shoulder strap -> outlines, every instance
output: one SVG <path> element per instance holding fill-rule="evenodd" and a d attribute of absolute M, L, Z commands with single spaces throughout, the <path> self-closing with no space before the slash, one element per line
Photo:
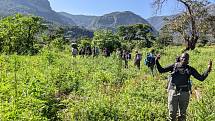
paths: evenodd
<path fill-rule="evenodd" d="M 187 74 L 190 74 L 190 69 L 192 68 L 188 65 L 187 64 L 186 70 Z"/>
<path fill-rule="evenodd" d="M 176 72 L 178 64 L 177 61 L 174 65 L 172 73 Z"/>

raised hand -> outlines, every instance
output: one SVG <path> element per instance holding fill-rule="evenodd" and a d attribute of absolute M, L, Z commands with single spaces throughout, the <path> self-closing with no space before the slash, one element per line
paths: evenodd
<path fill-rule="evenodd" d="M 156 60 L 159 60 L 160 58 L 160 54 L 157 54 L 156 56 Z"/>

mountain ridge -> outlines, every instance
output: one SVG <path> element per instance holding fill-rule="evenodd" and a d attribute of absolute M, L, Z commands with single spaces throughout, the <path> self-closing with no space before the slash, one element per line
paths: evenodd
<path fill-rule="evenodd" d="M 31 14 L 33 15 L 42 17 L 51 22 L 63 25 L 76 26 L 84 27 L 84 28 L 92 30 L 102 29 L 103 28 L 112 29 L 112 30 L 117 28 L 117 26 L 124 25 L 128 25 L 140 23 L 145 24 L 149 24 L 145 19 L 138 15 L 130 11 L 117 12 L 113 12 L 105 14 L 101 16 L 94 16 L 78 15 L 74 15 L 64 12 L 56 12 L 51 8 L 50 3 L 48 0 L 1 0 L 0 3 L 0 13 L 2 16 L 6 16 L 13 15 L 17 13 L 26 14 Z"/>
<path fill-rule="evenodd" d="M 72 20 L 67 18 L 60 15 L 51 8 L 50 3 L 48 0 L 1 0 L 0 3 L 0 13 L 2 16 L 6 16 L 13 15 L 17 13 L 26 14 L 31 14 L 33 15 L 42 17 L 49 21 L 57 23 L 59 23 L 71 25 L 75 25 L 75 24 Z"/>
<path fill-rule="evenodd" d="M 180 14 L 174 14 L 176 15 L 162 16 L 154 16 L 146 19 L 153 27 L 154 25 L 154 28 L 158 31 L 168 22 L 164 20 L 167 19 L 169 19 L 170 20 L 177 16 L 178 15 Z M 206 7 L 208 8 L 208 12 L 210 15 L 215 16 L 215 4 L 210 4 Z"/>
<path fill-rule="evenodd" d="M 0 0 L 0 14 L 1 16 L 5 16 L 12 15 L 16 13 L 27 14 L 31 14 L 42 17 L 49 21 L 62 25 L 77 26 L 83 27 L 87 29 L 93 30 L 105 28 L 111 29 L 115 29 L 119 26 L 122 25 L 141 24 L 147 24 L 151 25 L 154 31 L 158 30 L 159 31 L 166 23 L 164 20 L 164 18 L 170 19 L 177 15 L 163 16 L 154 16 L 147 19 L 145 19 L 138 15 L 130 11 L 124 11 L 120 12 L 118 11 L 105 14 L 101 16 L 81 15 L 74 15 L 69 13 L 63 12 L 56 12 L 52 9 L 49 1 L 47 0 Z M 215 4 L 211 4 L 207 7 L 209 7 L 209 12 L 211 15 L 215 15 Z"/>
<path fill-rule="evenodd" d="M 60 12 L 59 12 L 60 14 L 70 18 L 73 19 L 73 20 L 77 25 L 82 26 L 83 26 L 88 29 L 92 30 L 103 29 L 107 29 L 116 30 L 117 27 L 123 25 L 141 24 L 147 24 L 151 26 L 154 34 L 157 34 L 157 32 L 155 28 L 151 25 L 150 24 L 150 23 L 140 16 L 130 11 L 125 11 L 119 12 L 121 11 L 116 11 L 114 12 L 108 13 L 101 16 L 97 16 L 81 15 L 73 15 L 68 13 Z M 81 20 L 79 20 L 84 18 L 88 18 L 87 22 L 84 22 Z M 86 19 L 84 20 L 86 21 Z"/>

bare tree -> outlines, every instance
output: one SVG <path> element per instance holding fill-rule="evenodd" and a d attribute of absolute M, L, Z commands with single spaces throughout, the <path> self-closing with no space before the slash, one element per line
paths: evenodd
<path fill-rule="evenodd" d="M 174 32 L 179 32 L 182 36 L 184 39 L 186 43 L 186 47 L 185 50 L 194 50 L 196 45 L 197 41 L 199 38 L 200 33 L 204 30 L 206 31 L 208 29 L 205 29 L 207 24 L 204 22 L 208 16 L 207 7 L 205 7 L 209 4 L 208 0 L 175 0 L 177 3 L 177 1 L 182 4 L 183 4 L 186 9 L 185 12 L 179 15 L 172 20 L 171 21 L 169 28 L 170 26 Z M 153 3 L 156 9 L 156 11 L 161 10 L 161 9 L 163 6 L 164 2 L 166 2 L 169 0 L 154 0 Z"/>

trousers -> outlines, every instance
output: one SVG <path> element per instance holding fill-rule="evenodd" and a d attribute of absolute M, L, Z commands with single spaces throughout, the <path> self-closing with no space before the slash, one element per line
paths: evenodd
<path fill-rule="evenodd" d="M 169 116 L 169 120 L 172 121 L 176 121 L 177 118 L 178 118 L 178 121 L 186 121 L 186 111 L 189 103 L 190 95 L 189 91 L 179 91 L 171 89 L 168 92 L 168 104 Z M 178 117 L 177 116 L 177 112 L 179 114 Z"/>

